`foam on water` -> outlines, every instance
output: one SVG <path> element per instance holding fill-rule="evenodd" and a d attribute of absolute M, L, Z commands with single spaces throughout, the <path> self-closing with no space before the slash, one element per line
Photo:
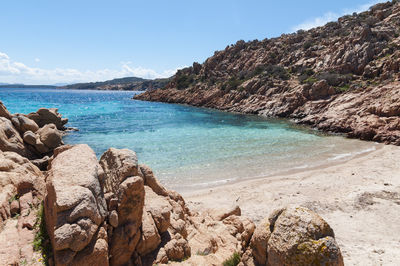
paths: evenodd
<path fill-rule="evenodd" d="M 338 136 L 328 136 L 290 124 L 285 121 L 266 119 L 261 117 L 228 113 L 200 108 L 169 104 L 145 102 L 130 100 L 135 92 L 116 92 L 36 89 L 1 89 L 0 98 L 11 112 L 29 113 L 41 107 L 57 107 L 64 116 L 69 118 L 69 126 L 78 127 L 81 131 L 71 133 L 64 138 L 66 143 L 88 143 L 99 157 L 108 147 L 128 148 L 137 152 L 140 162 L 148 164 L 163 183 L 172 188 L 179 190 L 191 189 L 221 184 L 241 179 L 268 176 L 294 169 L 313 167 L 332 161 L 340 161 L 375 149 L 376 144 L 343 138 Z"/>

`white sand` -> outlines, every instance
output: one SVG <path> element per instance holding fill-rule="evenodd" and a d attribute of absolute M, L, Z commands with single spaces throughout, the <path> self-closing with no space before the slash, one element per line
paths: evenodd
<path fill-rule="evenodd" d="M 361 157 L 350 160 L 341 164 L 326 167 L 292 174 L 245 181 L 204 190 L 183 193 L 184 197 L 192 210 L 200 211 L 207 208 L 214 208 L 229 207 L 236 204 L 242 208 L 242 215 L 252 218 L 256 223 L 262 218 L 269 215 L 273 209 L 290 204 L 298 204 L 309 208 L 320 214 L 332 227 L 342 251 L 345 261 L 345 265 L 400 265 L 400 147 L 392 146 L 384 146 L 384 147 Z"/>

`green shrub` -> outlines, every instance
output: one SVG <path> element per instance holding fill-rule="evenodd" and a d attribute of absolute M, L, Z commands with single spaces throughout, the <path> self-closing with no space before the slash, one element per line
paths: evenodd
<path fill-rule="evenodd" d="M 49 236 L 47 232 L 45 219 L 44 208 L 43 204 L 41 204 L 38 210 L 37 216 L 37 220 L 35 226 L 36 233 L 34 238 L 33 245 L 34 250 L 39 252 L 41 253 L 44 260 L 43 262 L 45 265 L 49 265 L 48 261 L 51 256 L 52 258 L 52 250 Z"/>
<path fill-rule="evenodd" d="M 18 200 L 19 198 L 18 194 L 13 195 L 11 198 L 10 197 L 8 201 L 10 205 L 14 200 Z"/>
<path fill-rule="evenodd" d="M 258 75 L 262 74 L 265 76 L 270 76 L 281 79 L 286 80 L 288 80 L 290 78 L 290 74 L 289 73 L 284 67 L 277 65 L 259 65 L 252 71 L 248 78 L 251 78 Z"/>
<path fill-rule="evenodd" d="M 348 84 L 345 85 L 338 88 L 340 92 L 345 92 L 349 90 L 350 89 L 350 85 Z"/>
<path fill-rule="evenodd" d="M 243 83 L 243 81 L 238 79 L 234 77 L 232 77 L 226 82 L 222 84 L 221 89 L 225 91 L 235 90 L 236 89 Z"/>
<path fill-rule="evenodd" d="M 307 50 L 307 49 L 311 48 L 314 44 L 312 40 L 307 40 L 305 43 L 304 41 L 303 48 Z"/>
<path fill-rule="evenodd" d="M 314 73 L 313 69 L 309 68 L 301 68 L 299 69 L 292 69 L 292 72 L 296 72 L 300 74 L 298 78 L 300 82 L 300 83 L 304 83 L 305 81 L 306 80 L 311 77 Z"/>
<path fill-rule="evenodd" d="M 326 80 L 329 85 L 332 86 L 343 86 L 347 84 L 352 80 L 352 76 L 349 74 L 341 74 L 330 72 L 324 72 L 317 74 L 316 77 L 319 80 Z"/>
<path fill-rule="evenodd" d="M 235 252 L 231 257 L 223 262 L 223 266 L 235 266 L 239 264 L 240 262 L 240 254 L 237 252 Z"/>
<path fill-rule="evenodd" d="M 178 76 L 176 81 L 177 87 L 177 89 L 184 89 L 190 86 L 194 81 L 194 77 L 191 75 L 190 75 L 183 74 Z"/>
<path fill-rule="evenodd" d="M 302 81 L 302 83 L 306 83 L 313 84 L 318 81 L 318 79 L 314 77 L 308 77 L 308 78 Z"/>

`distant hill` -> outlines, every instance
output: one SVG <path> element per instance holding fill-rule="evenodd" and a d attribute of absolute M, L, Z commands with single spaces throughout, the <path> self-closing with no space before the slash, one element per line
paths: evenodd
<path fill-rule="evenodd" d="M 52 89 L 57 88 L 57 86 L 49 85 L 32 85 L 18 84 L 14 84 L 0 83 L 0 89 L 3 88 L 54 88 Z"/>
<path fill-rule="evenodd" d="M 80 83 L 56 87 L 62 89 L 68 89 L 91 90 L 115 90 L 136 91 L 143 91 L 155 89 L 164 88 L 166 84 L 170 83 L 170 78 L 160 79 L 156 79 L 152 80 L 135 77 L 124 77 L 126 78 L 121 78 L 100 82 Z"/>

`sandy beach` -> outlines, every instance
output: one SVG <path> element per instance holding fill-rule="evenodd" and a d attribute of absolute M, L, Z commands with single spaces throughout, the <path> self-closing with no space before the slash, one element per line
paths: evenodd
<path fill-rule="evenodd" d="M 400 265 L 400 206 L 400 147 L 388 145 L 367 154 L 339 164 L 284 175 L 245 181 L 197 191 L 182 193 L 192 210 L 201 212 L 209 208 L 226 208 L 239 204 L 243 215 L 252 218 L 256 223 L 275 209 L 290 204 L 295 204 L 307 207 L 317 212 L 330 224 L 334 231 L 344 257 L 345 265 Z"/>

